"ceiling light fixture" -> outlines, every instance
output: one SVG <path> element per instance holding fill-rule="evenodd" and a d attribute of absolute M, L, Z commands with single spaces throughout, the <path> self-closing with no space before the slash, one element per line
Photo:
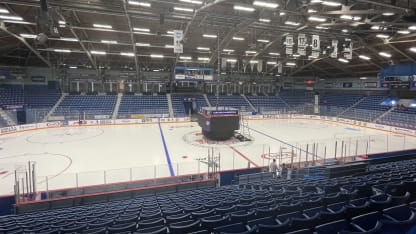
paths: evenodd
<path fill-rule="evenodd" d="M 192 60 L 192 57 L 190 56 L 180 56 L 179 59 L 186 60 Z"/>
<path fill-rule="evenodd" d="M 376 36 L 377 38 L 386 39 L 390 37 L 389 35 L 383 34 L 377 34 Z"/>
<path fill-rule="evenodd" d="M 272 21 L 270 19 L 262 18 L 260 18 L 259 21 L 262 22 L 269 23 Z"/>
<path fill-rule="evenodd" d="M 341 6 L 342 4 L 337 2 L 327 1 L 322 1 L 321 3 L 326 6 L 337 7 L 337 6 Z"/>
<path fill-rule="evenodd" d="M 321 22 L 325 22 L 326 20 L 326 18 L 319 17 L 315 16 L 311 16 L 307 19 L 310 21 Z"/>
<path fill-rule="evenodd" d="M 294 62 L 287 62 L 286 65 L 289 66 L 296 66 L 296 63 Z"/>
<path fill-rule="evenodd" d="M 228 59 L 225 61 L 232 63 L 236 63 L 237 61 L 237 59 Z"/>
<path fill-rule="evenodd" d="M 201 1 L 195 0 L 180 0 L 180 2 L 184 2 L 194 4 L 200 5 L 204 2 Z"/>
<path fill-rule="evenodd" d="M 255 11 L 255 9 L 251 7 L 244 6 L 238 5 L 234 5 L 233 8 L 235 10 L 250 12 L 251 12 Z"/>
<path fill-rule="evenodd" d="M 71 53 L 71 50 L 67 49 L 55 49 L 52 51 L 56 52 L 61 53 Z"/>
<path fill-rule="evenodd" d="M 412 25 L 414 26 L 409 26 L 408 29 L 413 31 L 416 30 L 416 25 Z"/>
<path fill-rule="evenodd" d="M 267 61 L 266 64 L 269 65 L 275 65 L 278 63 L 274 61 Z"/>
<path fill-rule="evenodd" d="M 416 47 L 411 47 L 409 50 L 412 52 L 416 53 Z"/>
<path fill-rule="evenodd" d="M 326 30 L 330 29 L 328 27 L 320 26 L 316 26 L 316 29 Z"/>
<path fill-rule="evenodd" d="M 371 58 L 369 56 L 363 55 L 359 55 L 359 58 L 365 60 L 370 60 Z"/>
<path fill-rule="evenodd" d="M 241 41 L 246 40 L 244 38 L 240 37 L 234 37 L 231 39 Z"/>
<path fill-rule="evenodd" d="M 276 8 L 280 5 L 279 4 L 270 2 L 262 1 L 255 0 L 253 3 L 254 6 L 257 6 L 271 8 Z"/>
<path fill-rule="evenodd" d="M 371 26 L 371 29 L 374 30 L 381 30 L 382 28 L 383 27 L 376 25 Z"/>
<path fill-rule="evenodd" d="M 198 57 L 197 59 L 200 61 L 208 61 L 211 60 L 207 57 Z"/>
<path fill-rule="evenodd" d="M 118 42 L 113 40 L 101 40 L 102 43 L 109 44 L 118 44 Z"/>
<path fill-rule="evenodd" d="M 164 55 L 160 54 L 151 54 L 150 57 L 153 58 L 164 58 Z"/>
<path fill-rule="evenodd" d="M 287 25 L 296 26 L 300 25 L 300 23 L 291 21 L 285 21 L 286 26 Z"/>
<path fill-rule="evenodd" d="M 250 50 L 244 52 L 247 54 L 254 54 L 258 52 L 254 51 L 248 51 Z"/>
<path fill-rule="evenodd" d="M 392 16 L 396 14 L 392 12 L 391 12 L 385 12 L 381 14 L 384 16 Z"/>
<path fill-rule="evenodd" d="M 349 63 L 349 61 L 343 58 L 340 58 L 337 60 L 343 63 Z"/>
<path fill-rule="evenodd" d="M 234 52 L 236 50 L 230 49 L 223 49 L 223 52 Z"/>
<path fill-rule="evenodd" d="M 261 39 L 256 40 L 259 42 L 265 43 L 269 43 L 270 41 L 271 40 Z"/>
<path fill-rule="evenodd" d="M 176 7 L 172 8 L 177 11 L 189 12 L 193 12 L 195 10 L 191 8 Z"/>
<path fill-rule="evenodd" d="M 140 28 L 134 27 L 133 30 L 136 31 L 146 32 L 150 32 L 150 29 L 146 28 Z"/>
<path fill-rule="evenodd" d="M 379 55 L 384 57 L 391 58 L 392 56 L 392 55 L 386 52 L 379 52 Z"/>
<path fill-rule="evenodd" d="M 99 24 L 93 24 L 93 27 L 98 28 L 112 29 L 112 26 L 111 25 Z"/>
<path fill-rule="evenodd" d="M 76 38 L 71 38 L 61 37 L 63 38 L 58 39 L 62 41 L 74 42 L 78 42 L 79 40 Z"/>
<path fill-rule="evenodd" d="M 203 34 L 203 37 L 208 38 L 217 38 L 217 35 L 211 34 Z"/>
<path fill-rule="evenodd" d="M 104 51 L 97 51 L 93 50 L 89 52 L 92 54 L 99 55 L 106 55 L 106 52 Z"/>
<path fill-rule="evenodd" d="M 136 46 L 143 47 L 150 47 L 150 44 L 148 43 L 136 43 Z"/>
<path fill-rule="evenodd" d="M 146 2 L 131 1 L 128 1 L 129 4 L 138 6 L 147 7 L 151 7 L 151 4 Z"/>
<path fill-rule="evenodd" d="M 0 15 L 0 19 L 12 20 L 21 21 L 23 20 L 23 18 L 19 16 L 4 15 Z"/>
<path fill-rule="evenodd" d="M 210 48 L 204 47 L 197 47 L 197 50 L 208 51 L 210 50 Z"/>
<path fill-rule="evenodd" d="M 276 56 L 280 56 L 280 53 L 276 52 L 269 52 L 269 55 Z"/>
<path fill-rule="evenodd" d="M 122 52 L 119 54 L 123 56 L 134 57 L 134 53 L 125 52 Z"/>
<path fill-rule="evenodd" d="M 7 9 L 1 8 L 0 9 L 0 13 L 10 14 L 9 13 L 9 11 Z"/>
<path fill-rule="evenodd" d="M 404 34 L 402 35 L 410 34 L 410 31 L 408 30 L 400 30 L 396 32 L 399 34 Z"/>
<path fill-rule="evenodd" d="M 258 64 L 258 61 L 256 60 L 250 60 L 249 63 L 252 64 Z"/>
<path fill-rule="evenodd" d="M 29 39 L 35 39 L 37 36 L 38 35 L 30 34 L 20 34 L 21 37 Z"/>

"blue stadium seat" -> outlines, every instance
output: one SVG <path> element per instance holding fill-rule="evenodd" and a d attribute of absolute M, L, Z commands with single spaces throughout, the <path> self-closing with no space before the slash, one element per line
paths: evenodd
<path fill-rule="evenodd" d="M 199 220 L 186 220 L 188 221 L 184 221 L 170 224 L 169 227 L 170 234 L 171 233 L 187 233 L 191 232 L 198 231 L 200 226 L 201 221 Z"/>
<path fill-rule="evenodd" d="M 221 226 L 214 228 L 214 233 L 223 234 L 248 234 L 253 233 L 256 231 L 253 229 L 248 229 L 244 224 L 240 223 L 237 223 L 228 225 L 224 226 Z"/>
<path fill-rule="evenodd" d="M 215 227 L 229 224 L 230 223 L 229 218 L 228 216 L 215 215 L 213 216 L 212 216 L 201 218 L 201 226 L 206 229 L 211 230 Z"/>
<path fill-rule="evenodd" d="M 92 228 L 85 230 L 84 230 L 80 233 L 85 234 L 105 234 L 107 231 L 106 227 L 102 227 L 100 228 Z"/>
<path fill-rule="evenodd" d="M 126 232 L 128 231 L 133 232 L 137 230 L 137 226 L 136 222 L 132 222 L 134 223 L 130 223 L 118 224 L 108 227 L 107 228 L 109 234 L 116 233 Z"/>
<path fill-rule="evenodd" d="M 383 219 L 380 220 L 383 224 L 383 231 L 393 234 L 406 233 L 416 224 L 416 213 L 405 204 L 397 206 L 391 207 L 383 210 Z"/>
<path fill-rule="evenodd" d="M 382 210 L 391 206 L 392 206 L 392 200 L 391 196 L 383 193 L 383 194 L 374 195 L 370 197 L 369 201 L 371 210 L 376 211 L 382 211 Z"/>
<path fill-rule="evenodd" d="M 166 222 L 167 221 L 163 218 L 159 217 L 160 218 L 148 219 L 140 220 L 138 223 L 138 228 L 141 229 L 156 226 L 160 225 L 164 225 Z"/>
<path fill-rule="evenodd" d="M 364 232 L 368 232 L 375 233 L 381 229 L 383 224 L 379 221 L 382 217 L 382 213 L 378 211 L 374 211 L 376 212 L 365 213 L 367 214 L 362 214 L 351 219 L 351 225 L 355 227 L 356 229 L 361 231 Z"/>
<path fill-rule="evenodd" d="M 165 226 L 155 226 L 151 227 L 143 229 L 139 229 L 135 232 L 133 233 L 137 233 L 156 234 L 167 234 L 168 232 L 168 228 Z"/>
<path fill-rule="evenodd" d="M 315 227 L 315 233 L 318 234 L 330 234 L 339 233 L 343 231 L 358 231 L 357 229 L 351 226 L 347 220 L 343 219 L 344 220 L 337 220 L 332 222 L 319 225 Z"/>

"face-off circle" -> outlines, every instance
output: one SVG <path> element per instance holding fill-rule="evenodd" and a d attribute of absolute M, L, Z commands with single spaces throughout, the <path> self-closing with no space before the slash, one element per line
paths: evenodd
<path fill-rule="evenodd" d="M 43 144 L 59 144 L 71 142 L 83 141 L 89 139 L 94 138 L 103 134 L 105 130 L 97 128 L 71 128 L 67 129 L 63 128 L 61 129 L 52 129 L 48 131 L 40 132 L 34 134 L 26 138 L 26 141 L 30 143 Z"/>
<path fill-rule="evenodd" d="M 248 141 L 242 141 L 238 139 L 235 137 L 231 137 L 230 139 L 222 141 L 211 140 L 205 137 L 201 132 L 197 131 L 193 131 L 188 133 L 183 136 L 183 140 L 189 144 L 199 147 L 218 148 L 228 147 L 231 146 L 235 147 L 240 146 L 246 146 L 254 143 L 254 139 L 250 138 L 252 140 Z"/>

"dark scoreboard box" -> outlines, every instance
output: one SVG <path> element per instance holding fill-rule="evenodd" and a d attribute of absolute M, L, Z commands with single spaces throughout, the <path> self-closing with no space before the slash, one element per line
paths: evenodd
<path fill-rule="evenodd" d="M 240 129 L 240 119 L 239 110 L 229 108 L 225 109 L 223 108 L 219 109 L 206 107 L 208 108 L 203 108 L 200 112 L 198 116 L 198 123 L 202 130 L 203 135 L 209 139 L 214 140 L 226 140 L 234 136 L 234 131 Z"/>

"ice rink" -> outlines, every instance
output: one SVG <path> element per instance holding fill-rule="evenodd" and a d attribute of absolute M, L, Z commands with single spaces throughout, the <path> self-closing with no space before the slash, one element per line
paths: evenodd
<path fill-rule="evenodd" d="M 14 171 L 26 167 L 29 161 L 36 161 L 37 191 L 42 190 L 135 180 L 203 172 L 207 171 L 207 157 L 209 153 L 214 155 L 221 170 L 225 170 L 268 165 L 270 158 L 276 157 L 279 162 L 297 162 L 313 159 L 318 160 L 333 158 L 335 154 L 339 157 L 362 155 L 373 153 L 415 148 L 416 138 L 348 125 L 317 120 L 253 120 L 248 122 L 248 131 L 252 141 L 242 142 L 234 139 L 224 142 L 210 142 L 202 137 L 200 128 L 197 123 L 172 123 L 107 126 L 81 126 L 39 130 L 0 136 L 0 195 L 13 194 Z"/>

